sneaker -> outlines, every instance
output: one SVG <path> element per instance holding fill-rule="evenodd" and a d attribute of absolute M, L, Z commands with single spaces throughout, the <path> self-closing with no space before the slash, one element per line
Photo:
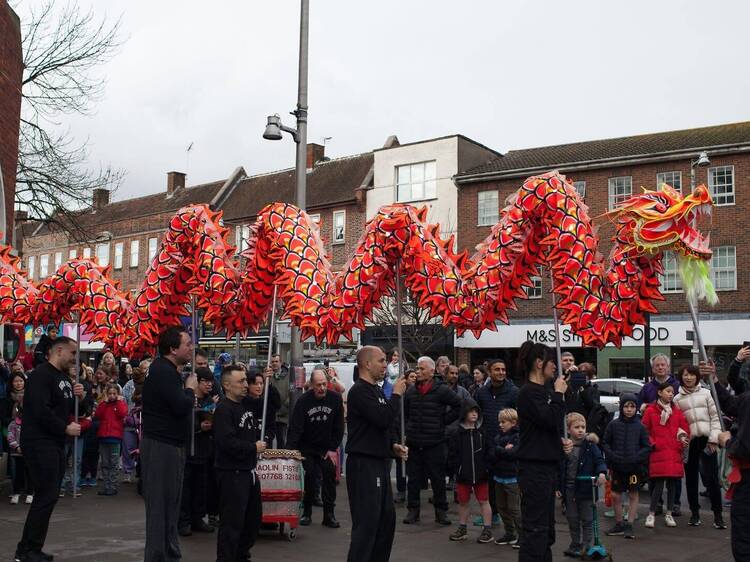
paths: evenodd
<path fill-rule="evenodd" d="M 483 527 L 484 525 L 484 521 L 482 516 L 477 516 L 473 521 L 472 525 L 475 526 L 479 527 Z"/>
<path fill-rule="evenodd" d="M 65 491 L 61 489 L 59 492 L 59 498 L 64 498 L 65 496 Z"/>
<path fill-rule="evenodd" d="M 568 549 L 563 552 L 564 556 L 575 558 L 581 558 L 581 556 L 582 552 L 580 548 L 576 547 L 569 547 Z"/>
<path fill-rule="evenodd" d="M 123 478 L 123 483 L 132 483 L 132 476 L 130 473 L 126 473 Z"/>
<path fill-rule="evenodd" d="M 28 504 L 32 504 L 33 500 L 33 495 L 27 495 L 26 498 L 25 503 Z"/>
<path fill-rule="evenodd" d="M 20 499 L 20 495 L 18 494 L 14 494 L 10 496 L 10 504 L 12 505 L 16 505 L 18 504 Z"/>
<path fill-rule="evenodd" d="M 692 512 L 690 519 L 688 523 L 689 526 L 699 526 L 701 525 L 701 521 L 699 513 L 695 512 L 693 514 Z"/>
<path fill-rule="evenodd" d="M 628 523 L 627 522 L 624 526 L 624 532 L 623 534 L 625 539 L 635 539 L 634 529 L 632 524 Z"/>
<path fill-rule="evenodd" d="M 214 527 L 217 528 L 219 524 L 219 519 L 217 515 L 209 515 L 208 518 L 208 523 Z"/>
<path fill-rule="evenodd" d="M 620 536 L 624 535 L 625 528 L 625 524 L 622 522 L 616 522 L 615 525 L 606 531 L 606 535 L 611 536 Z"/>
<path fill-rule="evenodd" d="M 681 508 L 679 505 L 676 505 L 673 509 L 671 513 L 672 517 L 679 517 L 682 515 Z"/>
<path fill-rule="evenodd" d="M 498 514 L 493 514 L 492 519 L 492 525 L 493 527 L 497 527 L 500 524 L 501 520 L 500 515 Z"/>
<path fill-rule="evenodd" d="M 455 532 L 450 535 L 449 538 L 452 541 L 462 541 L 468 539 L 468 533 L 466 527 L 462 525 L 460 525 Z"/>
<path fill-rule="evenodd" d="M 671 513 L 667 513 L 665 516 L 665 523 L 667 527 L 676 527 L 677 525 Z"/>
<path fill-rule="evenodd" d="M 492 534 L 491 529 L 485 527 L 480 535 L 477 540 L 478 543 L 488 543 L 492 542 L 494 538 Z"/>
<path fill-rule="evenodd" d="M 649 513 L 645 520 L 644 527 L 649 528 L 654 528 L 655 524 L 655 515 L 650 513 Z"/>
<path fill-rule="evenodd" d="M 511 545 L 517 542 L 517 535 L 511 535 L 506 533 L 502 537 L 495 540 L 495 544 L 500 545 Z"/>
<path fill-rule="evenodd" d="M 722 530 L 727 529 L 727 526 L 723 519 L 723 517 L 721 513 L 716 513 L 714 517 L 713 527 L 716 529 Z"/>
<path fill-rule="evenodd" d="M 513 549 L 520 549 L 521 547 L 519 542 L 517 541 L 511 544 L 511 545 Z"/>

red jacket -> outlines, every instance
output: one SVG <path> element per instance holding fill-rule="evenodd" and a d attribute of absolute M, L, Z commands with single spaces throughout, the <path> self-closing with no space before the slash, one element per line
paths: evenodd
<path fill-rule="evenodd" d="M 124 431 L 124 420 L 128 413 L 126 401 L 118 399 L 114 402 L 103 401 L 97 406 L 94 417 L 101 422 L 97 431 L 97 436 L 101 438 L 122 438 Z"/>
<path fill-rule="evenodd" d="M 665 426 L 660 424 L 660 420 L 663 409 L 657 400 L 646 408 L 642 421 L 648 433 L 652 448 L 649 460 L 649 477 L 653 478 L 664 477 L 680 478 L 684 476 L 683 458 L 682 454 L 683 446 L 678 437 L 680 430 L 684 431 L 689 440 L 690 430 L 687 420 L 682 412 L 676 404 L 672 403 L 672 412 Z"/>

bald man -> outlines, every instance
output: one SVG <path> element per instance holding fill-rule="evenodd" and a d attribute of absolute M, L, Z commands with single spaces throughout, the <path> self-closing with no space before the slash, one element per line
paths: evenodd
<path fill-rule="evenodd" d="M 392 457 L 406 458 L 408 450 L 397 442 L 395 425 L 399 417 L 401 399 L 405 389 L 404 379 L 398 379 L 394 385 L 391 400 L 386 399 L 378 383 L 383 380 L 386 372 L 386 357 L 382 349 L 372 346 L 364 346 L 357 354 L 359 378 L 348 392 L 347 409 L 348 437 L 346 448 L 347 456 L 346 467 L 347 485 L 352 521 L 351 541 L 347 562 L 384 562 L 389 560 L 395 529 L 395 514 L 390 481 L 390 466 Z"/>

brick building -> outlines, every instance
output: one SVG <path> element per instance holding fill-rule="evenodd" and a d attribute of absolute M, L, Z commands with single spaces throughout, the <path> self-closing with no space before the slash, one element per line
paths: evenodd
<path fill-rule="evenodd" d="M 5 0 L 0 0 L 0 175 L 0 183 L 3 187 L 2 197 L 4 202 L 5 224 L 0 230 L 6 230 L 2 234 L 2 240 L 12 244 L 12 237 L 5 235 L 13 232 L 13 213 L 15 197 L 16 172 L 18 160 L 19 132 L 21 107 L 21 89 L 23 69 L 20 24 L 18 17 Z"/>
<path fill-rule="evenodd" d="M 710 232 L 713 252 L 712 274 L 721 301 L 717 306 L 701 314 L 702 336 L 721 368 L 727 365 L 740 343 L 750 339 L 750 277 L 744 260 L 750 251 L 750 220 L 747 211 L 750 200 L 750 122 L 512 151 L 483 166 L 454 178 L 459 190 L 459 246 L 471 250 L 488 235 L 504 199 L 520 187 L 527 177 L 556 168 L 572 181 L 590 209 L 590 217 L 597 217 L 642 186 L 653 189 L 663 181 L 690 192 L 691 165 L 704 150 L 711 164 L 695 167 L 696 185 L 705 184 L 710 188 L 715 204 Z M 499 354 L 510 357 L 522 341 L 531 338 L 554 342 L 549 278 L 538 279 L 527 300 L 518 302 L 518 311 L 511 313 L 511 326 L 501 325 L 497 333 L 485 331 L 478 340 L 469 335 L 456 339 L 457 357 L 460 362 L 474 363 Z M 692 355 L 691 343 L 686 338 L 686 331 L 692 329 L 675 261 L 669 254 L 665 261 L 666 270 L 662 285 L 667 301 L 657 304 L 660 314 L 651 316 L 652 353 L 663 352 L 671 355 L 673 362 L 691 361 Z M 581 342 L 564 332 L 561 338 L 564 347 L 575 353 L 578 360 L 592 360 L 597 363 L 600 376 L 640 376 L 643 371 L 643 330 L 628 338 L 620 350 L 610 346 L 601 351 L 581 348 Z M 613 225 L 599 217 L 600 252 L 606 257 L 612 246 Z"/>

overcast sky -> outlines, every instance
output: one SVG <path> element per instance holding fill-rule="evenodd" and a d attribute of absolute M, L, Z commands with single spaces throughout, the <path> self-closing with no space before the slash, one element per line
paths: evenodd
<path fill-rule="evenodd" d="M 722 2 L 654 0 L 589 1 L 561 0 L 513 1 L 397 0 L 311 0 L 309 99 L 309 142 L 321 142 L 328 136 L 327 155 L 333 157 L 364 152 L 380 146 L 393 133 L 404 143 L 458 132 L 499 151 L 748 120 L 750 116 L 750 32 L 750 2 Z M 261 139 L 267 114 L 280 113 L 288 126 L 296 103 L 299 20 L 299 0 L 204 1 L 80 0 L 78 4 L 112 20 L 122 17 L 125 42 L 119 53 L 102 70 L 107 80 L 105 95 L 92 116 L 64 118 L 63 122 L 78 139 L 90 139 L 92 165 L 110 164 L 128 173 L 116 197 L 120 199 L 165 190 L 167 170 L 187 171 L 189 185 L 225 178 L 239 165 L 251 174 L 294 166 L 294 145 L 290 137 L 276 143 Z M 17 9 L 22 16 L 25 4 L 37 4 L 38 0 L 22 0 Z M 185 150 L 192 141 L 193 146 L 188 163 Z"/>

